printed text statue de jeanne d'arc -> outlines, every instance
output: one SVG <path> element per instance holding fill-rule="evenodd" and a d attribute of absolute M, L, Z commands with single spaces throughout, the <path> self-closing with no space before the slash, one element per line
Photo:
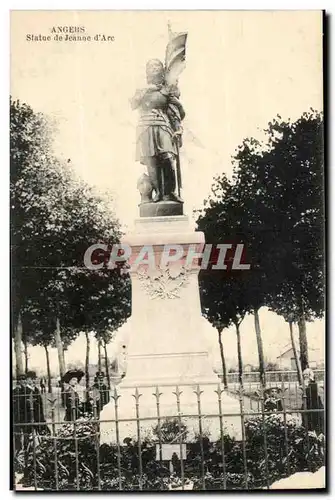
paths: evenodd
<path fill-rule="evenodd" d="M 179 207 L 179 211 L 170 212 L 175 214 L 182 213 L 182 207 L 183 201 L 180 196 L 181 181 L 179 155 L 179 149 L 182 145 L 182 130 L 181 123 L 185 116 L 185 112 L 180 101 L 180 92 L 178 88 L 178 77 L 185 65 L 185 52 L 187 33 L 173 34 L 169 28 L 170 39 L 166 49 L 165 66 L 159 59 L 152 59 L 147 62 L 146 67 L 147 86 L 137 90 L 131 101 L 132 109 L 139 110 L 139 120 L 137 128 L 136 160 L 147 166 L 147 174 L 141 177 L 138 182 L 138 187 L 142 196 L 142 204 L 157 204 L 169 202 L 173 205 Z"/>

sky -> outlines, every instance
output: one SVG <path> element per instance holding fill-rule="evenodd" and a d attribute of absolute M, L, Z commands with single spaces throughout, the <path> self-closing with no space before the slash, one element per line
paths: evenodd
<path fill-rule="evenodd" d="M 58 126 L 55 142 L 56 155 L 70 160 L 78 175 L 99 189 L 110 189 L 112 206 L 127 232 L 138 215 L 139 195 L 136 188 L 137 179 L 144 170 L 135 160 L 135 130 L 137 115 L 130 109 L 129 100 L 136 89 L 145 83 L 145 62 L 151 58 L 163 58 L 167 39 L 167 24 L 170 20 L 173 31 L 188 31 L 186 67 L 180 79 L 181 98 L 186 111 L 184 143 L 181 154 L 181 163 L 186 213 L 192 218 L 193 209 L 201 207 L 210 190 L 214 175 L 224 172 L 229 176 L 233 173 L 231 157 L 244 138 L 252 136 L 262 139 L 268 122 L 278 114 L 285 118 L 296 119 L 310 107 L 322 111 L 322 16 L 320 11 L 146 11 L 142 12 L 122 11 L 24 11 L 11 13 L 11 95 L 30 105 L 36 111 L 41 111 L 56 119 Z M 273 360 L 289 342 L 289 331 L 283 320 L 264 308 L 261 312 L 265 355 Z M 34 42 L 25 40 L 27 34 L 50 35 L 52 26 L 83 26 L 87 35 L 103 34 L 113 36 L 114 42 Z M 241 324 L 245 362 L 257 363 L 257 351 L 252 316 Z M 323 345 L 324 320 L 308 324 L 308 335 L 311 345 Z M 225 334 L 224 345 L 232 364 L 236 359 L 236 335 L 230 328 Z M 83 359 L 84 339 L 79 339 L 67 352 L 68 359 Z M 31 364 L 41 364 L 39 349 L 31 349 Z M 207 340 L 216 352 L 217 340 L 213 338 Z M 56 363 L 56 355 L 52 353 L 52 363 Z"/>

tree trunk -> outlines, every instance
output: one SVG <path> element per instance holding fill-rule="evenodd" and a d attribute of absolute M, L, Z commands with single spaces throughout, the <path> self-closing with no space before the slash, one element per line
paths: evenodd
<path fill-rule="evenodd" d="M 102 371 L 102 367 L 101 350 L 101 338 L 98 338 L 98 369 L 100 373 Z"/>
<path fill-rule="evenodd" d="M 46 358 L 47 373 L 48 393 L 51 394 L 52 392 L 51 376 L 50 363 L 48 347 L 47 345 L 44 345 L 45 352 Z"/>
<path fill-rule="evenodd" d="M 24 348 L 25 364 L 25 372 L 27 375 L 28 369 L 28 344 L 26 340 L 24 340 Z"/>
<path fill-rule="evenodd" d="M 55 342 L 58 354 L 59 366 L 60 377 L 62 378 L 66 372 L 65 361 L 63 346 L 62 339 L 61 340 L 60 324 L 59 317 L 57 317 L 56 320 L 55 338 Z"/>
<path fill-rule="evenodd" d="M 85 369 L 86 389 L 87 390 L 89 390 L 90 384 L 89 369 L 90 349 L 90 340 L 89 333 L 87 332 L 85 332 L 86 340 L 86 350 Z"/>
<path fill-rule="evenodd" d="M 237 341 L 238 364 L 239 372 L 239 383 L 241 387 L 242 389 L 243 387 L 243 363 L 242 359 L 241 342 L 240 332 L 239 328 L 239 324 L 237 321 L 235 324 L 236 329 Z"/>
<path fill-rule="evenodd" d="M 105 364 L 105 369 L 107 382 L 108 390 L 110 390 L 111 386 L 110 380 L 109 367 L 107 352 L 107 345 L 105 341 L 104 342 L 104 346 Z"/>
<path fill-rule="evenodd" d="M 220 349 L 220 353 L 222 366 L 222 379 L 224 386 L 225 389 L 228 389 L 227 374 L 226 370 L 226 366 L 224 354 L 222 339 L 221 334 L 222 336 L 222 328 L 217 328 L 218 334 L 218 340 Z"/>
<path fill-rule="evenodd" d="M 255 328 L 257 343 L 258 350 L 259 364 L 259 368 L 260 382 L 263 389 L 266 387 L 265 366 L 263 348 L 263 344 L 262 340 L 260 324 L 259 315 L 259 309 L 255 308 L 254 311 L 254 318 Z"/>
<path fill-rule="evenodd" d="M 295 340 L 293 334 L 293 326 L 291 320 L 289 323 L 290 334 L 291 342 L 295 360 L 297 370 L 298 378 L 299 385 L 302 386 L 303 384 L 303 380 L 301 366 L 298 354 L 296 347 Z"/>
<path fill-rule="evenodd" d="M 23 375 L 24 373 L 22 355 L 22 325 L 21 316 L 19 312 L 16 325 L 14 327 L 14 346 L 16 362 L 16 377 L 18 378 L 19 375 Z"/>
<path fill-rule="evenodd" d="M 306 330 L 306 323 L 304 314 L 303 312 L 298 321 L 299 336 L 300 352 L 300 356 L 301 368 L 303 372 L 306 368 L 307 368 L 309 363 L 308 360 L 308 346 Z"/>

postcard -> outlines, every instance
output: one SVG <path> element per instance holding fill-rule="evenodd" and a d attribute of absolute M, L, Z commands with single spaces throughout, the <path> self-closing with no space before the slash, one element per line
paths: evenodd
<path fill-rule="evenodd" d="M 12 428 L 12 489 L 19 491 L 135 491 L 325 489 L 326 445 L 325 416 L 325 240 L 323 73 L 323 42 L 325 19 L 323 11 L 120 11 L 112 10 L 22 11 L 11 11 L 10 156 L 11 252 Z"/>

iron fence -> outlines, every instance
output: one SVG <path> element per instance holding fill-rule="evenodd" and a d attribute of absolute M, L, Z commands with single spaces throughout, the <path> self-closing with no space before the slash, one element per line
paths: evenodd
<path fill-rule="evenodd" d="M 283 392 L 283 398 L 285 399 L 286 407 L 291 410 L 298 410 L 302 408 L 303 402 L 303 390 L 299 383 L 297 372 L 287 371 L 276 371 L 272 372 L 266 372 L 266 386 L 268 389 L 275 388 L 280 388 Z M 243 375 L 243 385 L 245 400 L 245 406 L 250 409 L 260 411 L 261 406 L 259 394 L 260 388 L 260 377 L 258 372 L 251 372 Z M 325 383 L 325 372 L 322 370 L 314 370 L 315 379 L 318 384 L 318 393 L 324 405 Z M 239 393 L 240 387 L 237 374 L 231 373 L 228 377 L 228 389 L 232 394 Z"/>
<path fill-rule="evenodd" d="M 45 394 L 41 400 L 38 391 L 13 395 L 14 420 L 13 444 L 14 468 L 16 489 L 53 490 L 173 490 L 177 489 L 222 490 L 240 489 L 245 490 L 269 488 L 274 481 L 298 471 L 315 470 L 324 465 L 325 449 L 324 426 L 324 404 L 311 404 L 307 387 L 303 387 L 301 408 L 289 409 L 285 395 L 285 383 L 282 379 L 280 392 L 274 405 L 269 405 L 269 395 L 261 389 L 258 394 L 257 407 L 251 408 L 245 388 L 241 388 L 232 395 L 220 385 L 216 386 L 140 387 L 128 390 L 128 394 L 114 387 L 101 405 L 102 394 L 94 394 L 90 391 L 83 391 L 81 395 L 64 404 L 60 394 Z M 232 397 L 237 401 L 233 411 L 228 409 L 227 401 Z M 127 399 L 133 402 L 125 414 L 122 401 Z M 240 431 L 234 436 L 229 430 L 229 421 Z M 111 408 L 112 418 L 104 418 L 106 407 Z M 190 404 L 182 398 L 186 393 L 194 398 Z M 149 399 L 153 402 L 149 413 L 145 412 Z M 170 399 L 168 405 L 162 403 L 167 395 Z M 110 441 L 106 437 L 106 429 L 111 431 Z M 206 430 L 209 422 L 211 433 Z"/>
<path fill-rule="evenodd" d="M 298 382 L 298 375 L 297 371 L 291 370 L 277 370 L 273 371 L 265 371 L 265 376 L 267 384 L 283 382 L 282 381 L 286 382 Z M 260 379 L 260 375 L 258 371 L 253 371 L 249 372 L 243 372 L 243 381 L 245 384 L 254 383 L 258 383 Z M 239 384 L 239 372 L 229 372 L 227 374 L 228 384 Z M 324 381 L 324 369 L 313 369 L 313 372 L 317 381 Z M 219 376 L 222 377 L 222 373 L 220 371 Z"/>

